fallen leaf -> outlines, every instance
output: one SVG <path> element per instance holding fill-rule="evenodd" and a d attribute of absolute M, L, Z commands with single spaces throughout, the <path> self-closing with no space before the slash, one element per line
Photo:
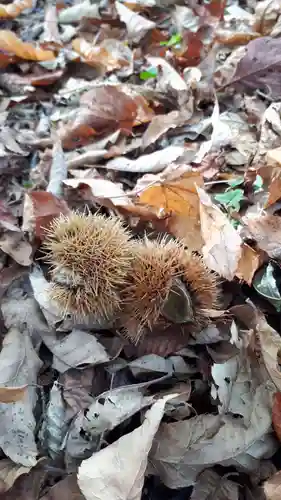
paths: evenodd
<path fill-rule="evenodd" d="M 121 205 L 130 206 L 132 202 L 131 201 L 124 191 L 122 185 L 113 182 L 107 179 L 103 178 L 95 177 L 97 178 L 84 178 L 66 179 L 63 184 L 69 186 L 75 189 L 81 187 L 81 190 L 86 187 L 89 187 L 94 200 L 94 201 L 99 203 L 103 205 L 109 205 L 109 209 L 113 206 L 117 206 Z"/>
<path fill-rule="evenodd" d="M 68 207 L 66 202 L 58 198 L 51 193 L 43 191 L 34 191 L 26 194 L 24 203 L 23 222 L 22 230 L 27 232 L 32 236 L 42 239 L 44 239 L 46 232 L 52 221 L 61 214 L 67 215 L 70 209 Z"/>
<path fill-rule="evenodd" d="M 281 257 L 280 240 L 281 236 L 281 218 L 277 215 L 261 215 L 257 217 L 253 217 L 245 218 L 244 222 L 249 230 L 253 238 L 257 243 L 260 249 L 265 251 L 271 258 L 275 258 L 277 259 Z"/>
<path fill-rule="evenodd" d="M 244 470 L 251 469 L 251 451 L 255 458 L 264 456 L 266 447 L 271 454 L 276 445 L 269 436 L 271 425 L 271 414 L 270 397 L 265 386 L 261 385 L 256 390 L 253 396 L 251 420 L 248 428 L 238 419 L 234 418 L 230 415 L 219 416 L 215 415 L 199 415 L 188 420 L 171 423 L 162 423 L 155 437 L 150 457 L 154 470 L 165 485 L 171 488 L 183 488 L 195 483 L 197 479 L 197 475 L 207 467 L 217 464 L 236 464 L 243 463 Z"/>
<path fill-rule="evenodd" d="M 7 30 L 0 30 L 0 52 L 1 50 L 0 66 L 4 67 L 8 64 L 13 61 L 15 57 L 25 60 L 38 61 L 47 61 L 51 60 L 55 58 L 54 52 L 47 50 L 43 50 L 32 45 L 32 44 L 24 42 L 19 38 L 11 31 Z"/>
<path fill-rule="evenodd" d="M 59 24 L 67 24 L 76 23 L 80 21 L 84 17 L 91 19 L 93 18 L 100 19 L 99 6 L 98 4 L 92 4 L 91 0 L 84 0 L 78 4 L 62 9 L 59 14 L 58 18 Z"/>
<path fill-rule="evenodd" d="M 278 361 L 279 353 L 281 349 L 281 338 L 279 334 L 268 324 L 265 318 L 259 310 L 258 315 L 258 320 L 256 330 L 260 344 L 262 357 L 266 369 L 270 378 L 279 391 L 281 391 L 281 373 L 278 365 Z"/>
<path fill-rule="evenodd" d="M 264 483 L 263 487 L 266 498 L 266 500 L 278 500 L 280 499 L 281 491 L 281 471 L 280 471 L 276 473 Z"/>
<path fill-rule="evenodd" d="M 46 191 L 61 199 L 63 192 L 63 182 L 67 177 L 67 165 L 61 143 L 60 138 L 56 137 L 53 148 L 52 155 L 53 156 L 52 160 L 52 164 L 50 170 L 49 182 Z"/>
<path fill-rule="evenodd" d="M 200 222 L 199 201 L 196 186 L 203 186 L 204 183 L 200 173 L 185 165 L 176 165 L 170 164 L 161 174 L 155 175 L 147 175 L 140 179 L 135 188 L 136 192 L 141 191 L 139 195 L 139 201 L 141 204 L 156 208 L 158 214 L 162 216 L 165 214 L 171 216 L 167 223 L 167 229 L 170 233 L 184 241 L 193 250 L 201 249 L 202 241 L 200 233 Z"/>
<path fill-rule="evenodd" d="M 221 477 L 214 471 L 210 469 L 207 469 L 197 476 L 197 480 L 191 495 L 190 500 L 209 500 L 213 497 L 217 500 L 239 500 L 239 484 L 232 481 L 226 477 Z"/>
<path fill-rule="evenodd" d="M 158 428 L 164 413 L 165 403 L 173 397 L 171 395 L 158 400 L 146 414 L 143 424 L 132 432 L 122 437 L 104 449 L 94 454 L 88 459 L 83 461 L 78 470 L 78 484 L 82 492 L 87 500 L 104 500 L 105 490 L 108 498 L 124 500 L 140 500 L 142 491 L 148 456 L 154 436 Z M 132 456 L 131 449 L 137 449 L 138 453 Z"/>
<path fill-rule="evenodd" d="M 238 63 L 236 70 L 230 81 L 222 87 L 224 88 L 230 85 L 242 88 L 251 89 L 263 88 L 265 91 L 269 91 L 270 95 L 273 99 L 279 99 L 281 95 L 280 75 L 281 67 L 281 58 L 280 54 L 281 42 L 279 38 L 263 37 L 250 41 L 246 48 L 246 53 Z"/>
<path fill-rule="evenodd" d="M 116 9 L 121 21 L 126 24 L 128 36 L 134 43 L 138 43 L 142 39 L 146 33 L 156 27 L 155 22 L 149 20 L 134 12 L 125 5 L 118 1 L 116 1 L 115 4 Z"/>
<path fill-rule="evenodd" d="M 121 67 L 121 66 L 111 55 L 105 48 L 98 45 L 94 45 L 94 46 L 82 38 L 77 38 L 72 41 L 72 46 L 73 50 L 77 52 L 83 59 L 86 63 L 94 67 L 100 67 L 104 72 L 108 71 L 112 71 Z"/>
<path fill-rule="evenodd" d="M 53 486 L 50 489 L 44 496 L 40 497 L 40 500 L 85 500 L 85 496 L 81 492 L 78 486 L 76 474 L 73 473 L 58 482 Z"/>
<path fill-rule="evenodd" d="M 62 42 L 60 38 L 60 32 L 59 34 L 57 15 L 57 10 L 56 5 L 48 4 L 47 3 L 45 11 L 44 26 L 44 31 L 42 37 L 42 41 L 41 45 L 45 48 L 50 49 L 56 49 L 62 47 Z"/>
<path fill-rule="evenodd" d="M 273 399 L 272 416 L 272 420 L 273 428 L 280 442 L 281 440 L 281 392 L 276 392 L 274 395 Z"/>
<path fill-rule="evenodd" d="M 176 70 L 172 66 L 168 61 L 163 58 L 159 57 L 153 57 L 149 56 L 147 59 L 150 65 L 157 68 L 159 67 L 162 70 L 157 80 L 157 86 L 160 91 L 165 93 L 171 90 L 176 91 L 174 92 L 188 91 L 188 86 L 184 80 Z"/>
<path fill-rule="evenodd" d="M 83 430 L 88 433 L 93 437 L 113 429 L 132 416 L 143 408 L 150 406 L 153 401 L 153 396 L 144 396 L 144 391 L 143 384 L 136 384 L 133 386 L 128 386 L 120 387 L 105 392 L 97 396 L 86 412 L 86 416 L 83 420 L 82 425 Z"/>
<path fill-rule="evenodd" d="M 201 230 L 203 239 L 205 244 L 202 250 L 205 264 L 220 275 L 229 280 L 233 279 L 238 269 L 239 262 L 242 254 L 242 240 L 239 234 L 234 228 L 225 214 L 219 210 L 217 206 L 213 204 L 209 195 L 202 188 L 197 188 L 200 201 L 200 208 Z"/>
<path fill-rule="evenodd" d="M 28 385 L 24 385 L 20 387 L 0 387 L 0 402 L 3 403 L 11 403 L 15 402 L 20 401 L 25 398 L 24 397 L 26 392 L 27 386 Z"/>
<path fill-rule="evenodd" d="M 31 262 L 32 262 L 31 258 L 32 254 L 32 248 L 29 242 L 25 240 L 21 231 L 5 231 L 0 237 L 0 247 L 3 252 L 10 256 L 18 263 L 23 266 L 30 266 Z"/>
<path fill-rule="evenodd" d="M 69 425 L 68 418 L 66 414 L 66 406 L 62 394 L 62 389 L 55 380 L 49 394 L 49 399 L 44 418 L 40 432 L 43 449 L 47 450 L 49 456 L 53 459 L 59 459 L 62 455 L 62 451 L 64 446 L 64 442 Z"/>
<path fill-rule="evenodd" d="M 114 170 L 130 172 L 137 172 L 144 173 L 148 172 L 155 173 L 160 172 L 167 166 L 171 163 L 175 161 L 184 154 L 185 149 L 181 146 L 168 146 L 168 147 L 152 153 L 140 156 L 134 160 L 127 158 L 124 156 L 117 157 L 103 165 L 103 167 L 110 170 Z"/>
<path fill-rule="evenodd" d="M 253 278 L 257 270 L 261 266 L 262 260 L 260 254 L 258 253 L 248 245 L 246 243 L 242 243 L 242 253 L 238 265 L 236 272 L 236 275 L 238 278 L 247 282 L 249 286 L 252 284 Z"/>
<path fill-rule="evenodd" d="M 4 486 L 4 491 L 8 491 L 11 488 L 18 477 L 23 474 L 27 474 L 30 470 L 30 467 L 25 467 L 21 465 L 17 464 L 16 464 L 9 459 L 2 459 L 0 465 L 0 478 L 3 482 Z"/>
<path fill-rule="evenodd" d="M 171 112 L 164 115 L 157 115 L 152 118 L 151 122 L 143 135 L 142 140 L 142 145 L 144 149 L 153 143 L 166 133 L 170 129 L 176 128 L 185 124 L 192 115 L 192 110 L 188 115 L 188 111 L 180 113 L 182 112 L 176 110 Z"/>
<path fill-rule="evenodd" d="M 14 0 L 13 2 L 8 5 L 0 4 L 0 18 L 11 18 L 11 19 L 15 18 L 22 13 L 25 9 L 29 9 L 33 7 L 33 0 Z"/>
<path fill-rule="evenodd" d="M 35 421 L 33 410 L 36 403 L 36 390 L 37 374 L 42 364 L 33 347 L 27 331 L 21 332 L 15 328 L 11 328 L 4 338 L 2 350 L 0 354 L 0 381 L 1 385 L 15 386 L 28 385 L 28 389 L 23 400 L 8 404 L 0 403 L 0 445 L 6 455 L 16 463 L 29 467 L 36 465 L 37 450 L 34 437 Z"/>
<path fill-rule="evenodd" d="M 64 147 L 68 149 L 76 148 L 79 144 L 81 140 L 86 139 L 100 133 L 113 131 L 120 128 L 128 132 L 131 130 L 137 115 L 137 105 L 134 99 L 130 97 L 120 90 L 117 86 L 103 85 L 95 88 L 83 94 L 80 100 L 80 111 L 77 117 L 60 130 L 60 136 Z"/>

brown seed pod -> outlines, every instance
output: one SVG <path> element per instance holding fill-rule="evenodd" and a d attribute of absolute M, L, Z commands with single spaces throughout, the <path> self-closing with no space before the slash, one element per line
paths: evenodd
<path fill-rule="evenodd" d="M 61 216 L 53 222 L 44 244 L 47 255 L 47 260 L 51 266 L 52 279 L 54 283 L 51 296 L 66 312 L 70 312 L 79 317 L 91 315 L 99 321 L 112 318 L 120 308 L 120 291 L 125 285 L 133 256 L 133 245 L 130 239 L 130 235 L 122 225 L 121 220 L 116 217 L 106 217 L 102 215 L 85 215 L 74 212 L 69 216 Z"/>
<path fill-rule="evenodd" d="M 160 324 L 178 323 L 190 324 L 190 332 L 194 333 L 208 323 L 208 309 L 213 309 L 217 307 L 218 297 L 218 285 L 215 277 L 205 265 L 200 257 L 186 250 L 180 241 L 168 241 L 164 238 L 156 241 L 150 241 L 146 239 L 142 243 L 138 243 L 131 271 L 130 282 L 123 294 L 124 305 L 122 309 L 124 312 L 121 319 L 125 334 L 132 342 L 137 343 L 142 337 L 147 329 L 151 330 Z"/>

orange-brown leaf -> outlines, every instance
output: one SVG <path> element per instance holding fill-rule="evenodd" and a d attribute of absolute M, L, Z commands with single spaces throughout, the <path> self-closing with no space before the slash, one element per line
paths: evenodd
<path fill-rule="evenodd" d="M 15 1 L 7 5 L 1 4 L 0 5 L 0 18 L 8 18 L 12 19 L 15 18 L 25 10 L 25 9 L 32 8 L 33 4 L 33 0 L 13 0 Z"/>
<path fill-rule="evenodd" d="M 101 68 L 105 71 L 112 71 L 127 65 L 129 64 L 125 61 L 120 61 L 113 57 L 108 50 L 104 47 L 98 45 L 94 46 L 85 40 L 81 38 L 76 38 L 72 43 L 73 50 L 77 52 L 82 57 L 88 65 L 96 67 L 97 66 Z"/>
<path fill-rule="evenodd" d="M 262 263 L 262 256 L 249 246 L 245 242 L 242 245 L 242 253 L 239 261 L 237 270 L 235 275 L 240 279 L 246 281 L 250 286 L 255 273 Z"/>
<path fill-rule="evenodd" d="M 203 186 L 203 179 L 200 173 L 187 168 L 186 166 L 182 166 L 180 170 L 178 166 L 173 173 L 170 166 L 166 171 L 170 171 L 166 179 L 161 182 L 161 177 L 163 173 L 158 176 L 149 176 L 152 180 L 154 177 L 154 184 L 147 187 L 139 196 L 139 200 L 141 204 L 152 207 L 157 208 L 159 215 L 172 215 L 168 222 L 168 231 L 175 236 L 184 240 L 192 250 L 199 250 L 202 245 L 202 241 L 200 233 L 200 220 L 199 201 L 196 186 Z"/>
<path fill-rule="evenodd" d="M 43 50 L 39 48 L 34 46 L 30 43 L 24 42 L 19 38 L 11 31 L 7 30 L 0 30 L 0 66 L 4 67 L 8 64 L 13 61 L 13 58 L 17 57 L 21 59 L 36 61 L 44 61 L 51 60 L 55 58 L 54 52 L 47 50 Z"/>
<path fill-rule="evenodd" d="M 272 416 L 272 422 L 274 430 L 280 442 L 281 440 L 281 393 L 277 391 L 274 395 L 273 399 Z"/>

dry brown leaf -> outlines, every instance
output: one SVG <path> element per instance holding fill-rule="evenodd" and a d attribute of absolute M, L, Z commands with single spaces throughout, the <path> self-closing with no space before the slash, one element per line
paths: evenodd
<path fill-rule="evenodd" d="M 191 116 L 192 113 L 188 116 L 187 112 L 183 113 L 177 110 L 168 113 L 164 115 L 158 115 L 153 118 L 147 129 L 143 135 L 142 140 L 142 144 L 143 148 L 147 148 L 149 145 L 153 143 L 168 131 L 169 129 L 178 127 L 186 123 Z"/>
<path fill-rule="evenodd" d="M 258 312 L 258 319 L 256 329 L 258 336 L 260 344 L 262 357 L 264 362 L 264 364 L 271 379 L 279 391 L 281 391 L 281 373 L 278 364 L 278 356 L 281 349 L 281 338 L 279 334 L 269 325 L 264 317 L 261 312 Z"/>
<path fill-rule="evenodd" d="M 137 105 L 133 98 L 129 97 L 116 86 L 106 85 L 94 88 L 82 95 L 80 102 L 81 107 L 76 118 L 61 129 L 60 133 L 64 147 L 70 149 L 74 148 L 96 134 L 113 131 L 119 128 L 129 132 L 132 128 L 137 115 Z"/>
<path fill-rule="evenodd" d="M 8 64 L 13 61 L 15 57 L 26 60 L 37 61 L 46 61 L 51 60 L 56 58 L 53 52 L 48 50 L 43 50 L 28 43 L 24 42 L 19 38 L 12 31 L 6 30 L 0 30 L 0 50 L 1 54 L 0 61 L 0 67 L 4 67 Z"/>
<path fill-rule="evenodd" d="M 25 386 L 17 387 L 0 387 L 0 402 L 3 403 L 10 403 L 22 400 L 23 399 L 26 392 L 27 385 L 23 385 Z"/>
<path fill-rule="evenodd" d="M 276 202 L 281 198 L 281 175 L 280 168 L 274 169 L 276 171 L 274 171 L 270 181 L 269 190 L 269 195 L 268 200 L 266 206 L 266 208 L 272 205 Z"/>
<path fill-rule="evenodd" d="M 55 4 L 53 6 L 50 2 L 46 7 L 45 13 L 44 26 L 44 32 L 42 38 L 42 46 L 47 49 L 54 49 L 58 48 L 62 46 L 62 40 L 61 42 L 58 26 L 57 12 L 57 8 Z"/>
<path fill-rule="evenodd" d="M 77 52 L 85 61 L 88 64 L 95 67 L 99 67 L 105 71 L 112 71 L 122 67 L 119 61 L 115 59 L 107 49 L 99 45 L 93 45 L 81 38 L 76 38 L 72 43 L 73 50 Z"/>
<path fill-rule="evenodd" d="M 7 72 L 3 72 L 0 76 L 0 82 L 2 86 L 11 92 L 17 94 L 17 93 L 21 94 L 23 91 L 26 95 L 28 93 L 28 89 L 23 88 L 25 87 L 32 86 L 36 87 L 39 86 L 47 86 L 52 84 L 61 78 L 64 72 L 64 69 L 59 69 L 55 71 L 49 71 L 43 70 L 35 74 L 31 73 L 23 76 L 16 73 Z M 31 87 L 30 91 L 35 91 Z"/>
<path fill-rule="evenodd" d="M 156 208 L 159 215 L 171 215 L 171 219 L 168 222 L 168 231 L 175 236 L 182 239 L 194 250 L 201 247 L 202 241 L 200 234 L 200 224 L 199 201 L 196 186 L 203 186 L 203 179 L 200 173 L 185 165 L 180 166 L 172 164 L 168 167 L 159 175 L 150 175 L 144 176 L 136 186 L 136 190 L 143 189 L 146 183 L 148 187 L 141 192 L 139 196 L 139 202 L 144 205 Z"/>
<path fill-rule="evenodd" d="M 209 268 L 215 271 L 221 276 L 229 280 L 233 279 L 237 271 L 242 252 L 242 239 L 238 233 L 231 224 L 227 217 L 217 206 L 213 204 L 209 195 L 203 189 L 197 188 L 200 200 L 200 208 L 201 230 L 203 239 L 205 244 L 203 248 L 203 257 L 206 264 Z"/>
<path fill-rule="evenodd" d="M 44 238 L 45 232 L 54 218 L 57 217 L 61 214 L 68 214 L 70 210 L 64 200 L 58 198 L 51 193 L 40 191 L 35 191 L 26 194 L 24 203 L 23 224 L 23 230 L 28 232 L 30 235 L 41 239 Z"/>
<path fill-rule="evenodd" d="M 280 442 L 281 440 L 281 392 L 277 392 L 276 394 L 275 392 L 273 399 L 272 416 L 272 420 L 273 428 Z"/>
<path fill-rule="evenodd" d="M 279 471 L 264 483 L 264 491 L 266 498 L 266 500 L 280 500 L 281 496 L 281 471 Z"/>
<path fill-rule="evenodd" d="M 3 491 L 7 491 L 11 488 L 18 477 L 23 474 L 27 474 L 29 472 L 31 468 L 16 464 L 9 459 L 2 459 L 0 465 L 0 480 L 3 481 Z M 0 488 L 0 492 L 1 494 L 1 490 Z"/>
<path fill-rule="evenodd" d="M 265 251 L 271 258 L 277 258 L 277 259 L 281 257 L 281 249 L 280 245 L 281 237 L 281 217 L 274 215 L 259 216 L 261 217 L 250 218 L 246 219 L 245 222 L 253 238 L 257 243 L 260 249 Z"/>
<path fill-rule="evenodd" d="M 0 19 L 3 18 L 15 18 L 22 13 L 25 9 L 32 8 L 33 6 L 33 0 L 14 0 L 13 2 L 7 5 L 1 4 L 0 5 Z"/>
<path fill-rule="evenodd" d="M 41 496 L 41 500 L 85 500 L 84 496 L 81 492 L 78 486 L 77 482 L 77 478 L 75 474 L 70 474 L 62 480 L 57 483 L 49 490 L 47 494 L 42 497 Z"/>
<path fill-rule="evenodd" d="M 242 243 L 242 253 L 239 261 L 237 270 L 235 275 L 240 279 L 246 281 L 250 286 L 251 284 L 255 273 L 262 263 L 262 259 L 260 255 L 246 243 Z"/>

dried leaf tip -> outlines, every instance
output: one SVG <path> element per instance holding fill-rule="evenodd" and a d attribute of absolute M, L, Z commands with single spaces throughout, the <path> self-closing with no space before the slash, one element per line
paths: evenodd
<path fill-rule="evenodd" d="M 130 238 L 130 234 L 122 225 L 122 221 L 116 217 L 107 217 L 100 214 L 96 215 L 87 215 L 74 212 L 69 216 L 61 216 L 54 221 L 48 233 L 44 246 L 47 253 L 47 260 L 50 264 L 52 269 L 53 288 L 51 294 L 53 299 L 66 311 L 71 312 L 79 317 L 91 314 L 98 320 L 111 318 L 120 309 L 120 291 L 125 285 L 128 273 L 131 265 L 133 245 Z"/>

